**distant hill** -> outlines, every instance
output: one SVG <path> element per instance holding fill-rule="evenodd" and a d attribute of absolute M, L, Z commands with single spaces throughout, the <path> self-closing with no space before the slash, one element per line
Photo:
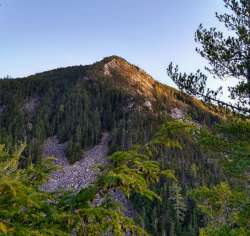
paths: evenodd
<path fill-rule="evenodd" d="M 66 144 L 66 156 L 72 162 L 79 160 L 81 151 L 95 145 L 100 141 L 101 135 L 104 131 L 110 132 L 112 137 L 110 143 L 110 151 L 118 149 L 129 149 L 133 144 L 146 142 L 161 122 L 171 116 L 178 118 L 189 115 L 194 121 L 208 125 L 219 120 L 219 116 L 207 107 L 200 101 L 195 99 L 168 86 L 161 84 L 141 69 L 118 56 L 112 56 L 90 65 L 61 68 L 37 74 L 23 78 L 0 80 L 0 143 L 5 143 L 9 148 L 13 148 L 18 142 L 25 141 L 28 145 L 26 156 L 32 156 L 34 161 L 42 156 L 42 147 L 48 138 L 57 137 L 60 143 Z"/>

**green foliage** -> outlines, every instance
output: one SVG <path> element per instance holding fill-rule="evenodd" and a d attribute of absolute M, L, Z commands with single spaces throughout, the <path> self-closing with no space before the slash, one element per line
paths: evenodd
<path fill-rule="evenodd" d="M 250 42 L 249 37 L 250 28 L 249 24 L 250 10 L 250 4 L 248 0 L 223 0 L 225 7 L 225 14 L 216 13 L 216 18 L 225 28 L 229 32 L 225 33 L 220 31 L 213 27 L 207 29 L 201 24 L 195 34 L 195 39 L 199 46 L 196 50 L 200 55 L 208 61 L 208 65 L 204 68 L 209 73 L 212 78 L 218 79 L 237 80 L 237 85 L 228 88 L 231 97 L 235 102 L 235 104 L 231 104 L 224 102 L 217 98 L 217 96 L 221 91 L 221 87 L 215 91 L 207 88 L 207 83 L 208 75 L 199 70 L 195 73 L 188 74 L 186 73 L 179 73 L 179 69 L 177 65 L 175 68 L 171 62 L 168 68 L 168 74 L 181 90 L 193 95 L 203 98 L 207 102 L 214 103 L 225 106 L 242 113 L 249 115 L 250 113 L 249 107 L 250 103 Z"/>
<path fill-rule="evenodd" d="M 199 141 L 202 147 L 214 161 L 218 162 L 223 170 L 226 177 L 226 181 L 214 186 L 209 187 L 205 186 L 197 188 L 191 192 L 191 196 L 196 202 L 198 207 L 207 216 L 207 224 L 205 228 L 200 230 L 200 235 L 250 235 L 249 221 L 250 223 L 249 192 L 248 183 L 249 179 L 250 159 L 250 146 L 249 131 L 250 125 L 249 120 L 233 119 L 215 126 L 211 131 L 203 130 L 200 132 Z"/>
<path fill-rule="evenodd" d="M 190 195 L 194 198 L 202 212 L 208 216 L 208 226 L 204 229 L 202 229 L 200 235 L 249 235 L 250 231 L 249 225 L 250 217 L 250 205 L 249 196 L 245 193 L 241 191 L 236 191 L 231 189 L 227 183 L 221 183 L 211 188 L 205 187 L 201 187 L 193 191 Z"/>
<path fill-rule="evenodd" d="M 195 133 L 195 129 L 194 125 L 189 124 L 179 121 L 170 120 L 164 123 L 149 142 L 142 146 L 137 147 L 144 155 L 148 156 L 153 160 L 160 163 L 162 170 L 162 176 L 165 176 L 158 184 L 154 183 L 152 189 L 157 192 L 161 199 L 161 201 L 155 202 L 157 201 L 151 202 L 146 199 L 142 199 L 138 193 L 132 197 L 134 205 L 140 215 L 139 222 L 147 228 L 152 235 L 184 235 L 190 233 L 194 233 L 197 229 L 192 228 L 191 223 L 192 222 L 186 223 L 188 217 L 191 221 L 198 214 L 194 213 L 195 209 L 188 203 L 185 187 L 184 187 L 186 183 L 180 181 L 182 176 L 187 172 L 189 168 L 187 165 L 187 170 L 180 166 L 178 159 L 182 158 L 181 153 L 187 153 L 186 146 L 195 140 L 192 138 Z M 190 224 L 189 229 L 186 228 L 186 224 Z M 186 158 L 190 158 L 188 154 Z M 192 210 L 194 212 L 188 212 Z"/>
<path fill-rule="evenodd" d="M 207 227 L 206 229 L 201 229 L 200 234 L 202 236 L 247 236 L 250 234 L 244 230 L 246 229 L 239 228 L 235 229 L 231 229 L 228 225 L 224 225 L 215 228 L 211 227 Z"/>
<path fill-rule="evenodd" d="M 197 128 L 193 125 L 171 120 L 163 125 L 150 141 L 143 145 L 137 145 L 127 151 L 114 152 L 110 157 L 110 164 L 103 170 L 103 174 L 94 185 L 82 190 L 78 193 L 63 193 L 56 195 L 40 192 L 39 187 L 46 179 L 49 173 L 55 169 L 50 158 L 34 164 L 30 162 L 25 169 L 18 168 L 21 155 L 25 146 L 24 144 L 11 155 L 5 150 L 4 146 L 0 146 L 0 231 L 7 235 L 69 235 L 74 231 L 80 235 L 99 235 L 103 233 L 112 233 L 116 235 L 123 235 L 127 232 L 136 235 L 147 235 L 147 232 L 124 215 L 121 206 L 112 201 L 109 193 L 115 189 L 123 192 L 133 203 L 139 215 L 137 219 L 140 224 L 152 234 L 192 235 L 200 233 L 200 235 L 247 235 L 249 231 L 249 195 L 244 190 L 246 180 L 243 174 L 247 174 L 248 166 L 244 164 L 240 170 L 238 163 L 249 159 L 249 121 L 235 120 L 222 123 L 209 130 Z M 218 165 L 217 170 L 214 164 L 205 166 L 205 158 L 213 158 Z M 215 185 L 217 181 L 223 179 L 223 175 L 227 176 L 224 183 Z M 218 176 L 218 168 L 223 168 L 225 172 Z M 102 199 L 100 203 L 94 203 L 97 196 Z M 234 165 L 227 166 L 235 158 Z M 237 172 L 236 179 L 231 177 Z M 202 187 L 194 188 L 198 185 L 205 185 Z M 200 150 L 205 150 L 205 156 Z M 206 174 L 203 172 L 206 167 Z"/>
<path fill-rule="evenodd" d="M 148 185 L 154 184 L 158 182 L 161 176 L 164 174 L 159 167 L 158 163 L 150 160 L 148 156 L 141 154 L 134 150 L 124 152 L 118 152 L 114 153 L 111 157 L 111 161 L 114 166 L 103 178 L 100 184 L 104 189 L 119 188 L 128 198 L 131 193 L 136 192 L 152 200 L 154 198 L 159 199 L 159 197 L 152 191 L 148 189 Z"/>
<path fill-rule="evenodd" d="M 9 156 L 6 150 L 4 145 L 0 145 L 0 177 L 8 176 L 12 176 L 14 172 L 14 174 L 15 174 L 18 168 L 18 164 L 20 159 L 20 156 L 24 149 L 26 145 L 22 144 L 24 145 L 19 146 L 21 147 L 15 151 L 14 154 L 13 153 L 10 159 Z"/>
<path fill-rule="evenodd" d="M 248 179 L 248 172 L 250 168 L 250 135 L 249 137 L 250 124 L 249 120 L 234 119 L 221 124 L 214 127 L 212 131 L 202 130 L 200 137 L 200 142 L 204 149 L 212 154 L 216 159 L 220 161 L 225 171 L 231 176 L 237 177 L 241 179 L 244 178 Z"/>
<path fill-rule="evenodd" d="M 135 207 L 141 215 L 139 222 L 147 227 L 150 233 L 154 235 L 160 234 L 179 235 L 223 235 L 249 235 L 249 195 L 248 191 L 249 151 L 249 120 L 243 120 L 235 119 L 226 121 L 216 125 L 210 129 L 175 121 L 166 122 L 152 140 L 143 147 L 138 147 L 144 154 L 148 154 L 153 159 L 158 161 L 162 167 L 168 169 L 169 174 L 174 173 L 174 177 L 162 182 L 153 187 L 162 199 L 159 203 L 142 200 L 139 195 L 134 196 L 133 200 Z M 217 184 L 222 181 L 225 183 Z"/>
<path fill-rule="evenodd" d="M 108 209 L 104 206 L 100 206 L 102 207 L 90 208 L 82 209 L 77 212 L 82 219 L 83 219 L 80 223 L 79 227 L 79 231 L 80 235 L 88 235 L 93 236 L 98 235 L 102 235 L 103 232 L 112 233 L 118 236 L 122 236 L 126 233 L 130 233 L 132 235 L 145 236 L 149 235 L 141 227 L 134 225 L 133 221 L 129 218 L 125 217 L 117 211 Z"/>
<path fill-rule="evenodd" d="M 96 184 L 82 190 L 78 193 L 68 193 L 52 194 L 41 192 L 39 187 L 47 178 L 49 173 L 55 169 L 52 159 L 45 159 L 40 163 L 28 165 L 25 169 L 17 168 L 25 145 L 21 145 L 19 149 L 12 155 L 8 154 L 2 144 L 0 147 L 1 166 L 0 173 L 0 233 L 6 235 L 70 235 L 73 231 L 80 235 L 101 235 L 107 233 L 111 233 L 114 235 L 124 235 L 129 232 L 132 235 L 148 235 L 144 229 L 134 223 L 133 220 L 124 215 L 119 205 L 115 204 L 109 197 L 110 190 L 118 189 L 128 196 L 135 192 L 139 193 L 150 200 L 159 199 L 158 195 L 149 189 L 149 185 L 157 183 L 161 175 L 174 178 L 173 173 L 169 171 L 162 172 L 157 162 L 151 161 L 148 157 L 133 150 L 126 152 L 118 152 L 111 156 L 111 163 L 108 170 L 104 175 L 100 177 Z M 97 196 L 100 196 L 103 200 L 97 205 L 94 203 Z"/>
<path fill-rule="evenodd" d="M 170 194 L 169 200 L 170 200 L 172 205 L 175 212 L 175 217 L 178 222 L 183 222 L 185 218 L 186 210 L 187 210 L 185 200 L 181 193 L 181 189 L 182 190 L 180 186 L 176 184 L 171 185 Z"/>
<path fill-rule="evenodd" d="M 63 225 L 66 219 L 66 214 L 62 212 L 57 211 L 54 207 L 49 205 L 48 202 L 52 197 L 37 190 L 38 188 L 37 184 L 42 182 L 44 180 L 39 173 L 36 173 L 32 166 L 32 172 L 30 169 L 26 171 L 17 167 L 25 145 L 21 145 L 19 149 L 12 155 L 10 155 L 5 151 L 3 146 L 1 146 L 0 154 L 1 158 L 0 183 L 0 219 L 1 225 L 0 232 L 9 235 L 68 235 L 63 229 Z"/>

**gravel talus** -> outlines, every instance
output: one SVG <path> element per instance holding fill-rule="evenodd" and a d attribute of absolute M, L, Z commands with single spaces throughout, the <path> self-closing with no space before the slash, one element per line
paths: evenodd
<path fill-rule="evenodd" d="M 59 170 L 52 173 L 47 183 L 40 187 L 43 191 L 52 192 L 61 191 L 59 190 L 66 191 L 70 190 L 77 191 L 83 188 L 87 187 L 87 186 L 95 181 L 100 171 L 95 167 L 100 164 L 107 164 L 107 158 L 109 137 L 108 133 L 104 133 L 100 143 L 84 153 L 81 158 L 81 160 L 76 162 L 72 165 L 68 165 L 70 164 L 64 160 L 64 154 L 61 154 L 62 148 L 57 142 L 57 148 L 54 148 L 55 157 L 59 164 L 62 168 Z"/>

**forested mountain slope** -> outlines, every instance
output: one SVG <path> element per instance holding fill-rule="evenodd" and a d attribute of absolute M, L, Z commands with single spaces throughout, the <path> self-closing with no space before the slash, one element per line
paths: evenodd
<path fill-rule="evenodd" d="M 29 76 L 25 78 L 9 79 L 0 80 L 0 142 L 11 148 L 19 142 L 24 140 L 28 145 L 25 152 L 27 156 L 32 156 L 33 161 L 42 156 L 41 150 L 48 138 L 54 137 L 58 139 L 60 144 L 65 144 L 66 155 L 70 162 L 74 162 L 80 158 L 81 151 L 97 144 L 100 140 L 102 132 L 107 131 L 111 132 L 112 137 L 110 146 L 112 150 L 127 149 L 138 143 L 144 143 L 149 139 L 153 131 L 168 116 L 172 115 L 181 117 L 185 115 L 200 123 L 210 124 L 219 120 L 218 116 L 200 102 L 172 88 L 158 82 L 141 69 L 116 56 L 111 56 L 90 66 L 77 66 L 58 69 Z"/>
<path fill-rule="evenodd" d="M 158 82 L 141 69 L 116 56 L 111 56 L 89 66 L 78 66 L 63 68 L 41 73 L 24 78 L 0 80 L 0 145 L 0 174 L 0 235 L 95 235 L 115 235 L 210 236 L 249 236 L 250 203 L 249 198 L 250 152 L 250 121 L 245 117 L 241 118 L 216 111 L 217 107 L 209 106 L 196 99 Z M 54 156 L 53 162 L 43 157 Z M 62 167 L 56 170 L 54 163 Z"/>

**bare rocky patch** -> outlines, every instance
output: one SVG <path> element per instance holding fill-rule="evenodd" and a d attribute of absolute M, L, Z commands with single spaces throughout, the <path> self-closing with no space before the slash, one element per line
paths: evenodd
<path fill-rule="evenodd" d="M 65 151 L 67 144 L 59 144 L 59 141 L 57 137 L 55 136 L 47 139 L 44 143 L 42 147 L 42 156 L 45 157 L 54 157 L 55 161 L 55 165 L 56 164 L 60 166 L 64 166 L 69 165 L 69 163 L 66 157 L 65 152 Z"/>
<path fill-rule="evenodd" d="M 155 82 L 151 76 L 150 76 L 144 71 L 135 66 L 130 64 L 124 60 L 114 58 L 110 61 L 105 64 L 104 65 L 103 69 L 104 75 L 108 77 L 112 77 L 114 71 L 119 73 L 121 74 L 122 72 L 123 77 L 127 79 L 127 82 L 130 87 L 133 87 L 137 94 L 142 95 L 149 98 L 149 96 L 152 100 L 153 96 L 153 91 L 155 83 Z"/>
<path fill-rule="evenodd" d="M 65 155 L 61 153 L 60 144 L 57 143 L 56 148 L 52 149 L 54 150 L 45 152 L 47 154 L 51 154 L 56 157 L 57 160 L 61 162 L 62 169 L 52 173 L 47 183 L 42 186 L 41 189 L 48 192 L 65 191 L 78 191 L 86 187 L 95 182 L 100 171 L 95 167 L 98 165 L 102 165 L 107 163 L 107 158 L 106 158 L 108 151 L 108 145 L 109 137 L 108 133 L 104 133 L 101 142 L 97 145 L 83 154 L 81 160 L 76 162 L 72 166 L 67 162 L 61 161 L 64 160 Z M 52 140 L 47 141 L 51 145 L 46 145 L 48 146 L 56 144 L 56 142 Z"/>
<path fill-rule="evenodd" d="M 145 101 L 143 105 L 145 106 L 143 107 L 146 107 L 149 111 L 153 111 L 153 107 L 151 101 L 147 100 L 148 101 Z"/>
<path fill-rule="evenodd" d="M 66 144 L 60 144 L 57 137 L 51 137 L 46 140 L 42 148 L 42 154 L 45 158 L 51 156 L 55 158 L 55 163 L 61 167 L 60 169 L 52 173 L 49 178 L 48 182 L 41 186 L 41 190 L 46 192 L 69 191 L 78 192 L 96 181 L 100 171 L 97 167 L 97 165 L 104 165 L 108 163 L 107 157 L 108 149 L 108 143 L 110 138 L 108 133 L 104 133 L 100 143 L 89 150 L 83 153 L 81 160 L 74 163 L 75 164 L 70 165 L 67 159 L 65 154 Z M 109 191 L 109 195 L 116 201 L 121 205 L 123 213 L 128 217 L 134 217 L 135 213 L 131 203 L 125 196 L 121 191 L 114 189 Z M 98 193 L 92 205 L 96 206 L 100 205 L 104 200 Z"/>
<path fill-rule="evenodd" d="M 175 108 L 171 110 L 171 116 L 172 118 L 180 120 L 184 118 L 185 116 L 185 112 L 182 110 L 178 108 Z"/>
<path fill-rule="evenodd" d="M 109 76 L 111 76 L 112 72 L 112 70 L 117 69 L 115 68 L 119 68 L 119 66 L 115 59 L 112 60 L 104 65 L 104 75 Z"/>
<path fill-rule="evenodd" d="M 122 210 L 125 216 L 132 218 L 135 216 L 135 211 L 131 203 L 122 192 L 117 190 L 114 190 L 110 192 L 112 198 L 116 201 L 120 203 L 122 207 Z"/>

